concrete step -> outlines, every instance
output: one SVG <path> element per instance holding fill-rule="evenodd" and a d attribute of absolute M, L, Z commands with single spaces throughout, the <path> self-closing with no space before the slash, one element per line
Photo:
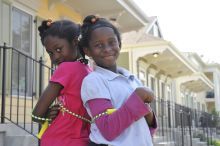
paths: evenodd
<path fill-rule="evenodd" d="M 37 146 L 38 144 L 38 139 L 30 134 L 26 132 L 26 131 L 15 125 L 10 123 L 5 123 L 7 124 L 0 124 L 0 146 Z"/>
<path fill-rule="evenodd" d="M 207 146 L 207 142 L 197 142 L 195 146 Z"/>
<path fill-rule="evenodd" d="M 5 136 L 5 146 L 38 146 L 38 140 L 34 137 L 30 135 L 24 135 L 26 136 L 18 135 L 16 136 Z"/>
<path fill-rule="evenodd" d="M 0 146 L 5 146 L 5 136 L 6 132 L 4 131 L 0 131 Z"/>
<path fill-rule="evenodd" d="M 153 138 L 153 142 L 156 143 L 163 142 L 164 141 L 164 137 L 162 136 L 154 136 Z"/>
<path fill-rule="evenodd" d="M 167 142 L 163 142 L 155 143 L 154 146 L 175 146 L 175 142 L 171 141 Z"/>

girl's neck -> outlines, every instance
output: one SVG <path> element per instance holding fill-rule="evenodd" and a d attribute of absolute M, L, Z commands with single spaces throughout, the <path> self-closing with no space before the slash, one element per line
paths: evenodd
<path fill-rule="evenodd" d="M 118 73 L 117 68 L 117 66 L 109 67 L 109 68 L 101 66 L 99 66 L 110 71 L 115 72 L 113 73 Z"/>

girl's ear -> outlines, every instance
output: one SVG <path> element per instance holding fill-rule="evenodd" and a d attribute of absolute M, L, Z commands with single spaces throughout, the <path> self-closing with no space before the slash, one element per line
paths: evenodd
<path fill-rule="evenodd" d="M 91 57 L 90 50 L 87 48 L 83 48 L 84 53 L 89 57 Z"/>

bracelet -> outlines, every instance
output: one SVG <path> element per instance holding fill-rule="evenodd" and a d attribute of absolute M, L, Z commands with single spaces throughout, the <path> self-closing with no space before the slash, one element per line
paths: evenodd
<path fill-rule="evenodd" d="M 106 115 L 107 113 L 108 112 L 103 112 L 97 115 L 92 118 L 92 123 L 97 119 L 102 116 Z"/>
<path fill-rule="evenodd" d="M 44 118 L 42 117 L 36 116 L 32 114 L 32 118 L 43 121 L 50 121 L 52 120 L 48 118 Z"/>
<path fill-rule="evenodd" d="M 102 116 L 107 115 L 109 115 L 115 112 L 117 110 L 115 109 L 107 109 L 106 111 L 101 113 L 97 115 L 92 118 L 92 123 L 97 119 Z"/>

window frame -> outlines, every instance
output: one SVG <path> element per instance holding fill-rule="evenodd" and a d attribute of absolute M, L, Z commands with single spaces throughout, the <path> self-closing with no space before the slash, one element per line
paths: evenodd
<path fill-rule="evenodd" d="M 13 29 L 14 15 L 14 11 L 24 16 L 27 15 L 29 20 L 29 26 L 30 46 L 29 44 L 30 49 L 28 54 L 23 50 L 18 50 L 20 51 L 26 55 L 32 58 L 34 58 L 35 52 L 35 47 L 36 41 L 34 41 L 36 38 L 35 32 L 36 26 L 34 22 L 36 16 L 34 11 L 17 2 L 14 2 L 11 6 L 11 11 L 10 9 L 11 16 L 10 14 L 11 20 L 11 39 L 10 37 L 11 42 L 11 46 L 13 46 Z M 24 98 L 32 98 L 35 89 L 34 89 L 36 85 L 35 84 L 36 82 L 34 77 L 35 75 L 35 66 L 34 66 L 32 61 L 29 62 L 31 63 L 26 63 L 30 65 L 27 69 L 27 73 L 25 73 L 27 76 L 26 83 L 27 89 L 26 93 L 24 92 L 20 92 L 19 90 L 19 97 Z M 18 92 L 14 90 L 13 92 L 11 88 L 11 92 L 12 96 L 17 96 L 18 94 Z M 27 86 L 31 84 L 32 84 L 31 86 Z M 28 73 L 29 75 L 26 74 Z M 20 81 L 19 84 L 20 86 Z M 16 49 L 18 49 L 17 47 Z M 12 78 L 11 80 L 13 80 Z"/>

